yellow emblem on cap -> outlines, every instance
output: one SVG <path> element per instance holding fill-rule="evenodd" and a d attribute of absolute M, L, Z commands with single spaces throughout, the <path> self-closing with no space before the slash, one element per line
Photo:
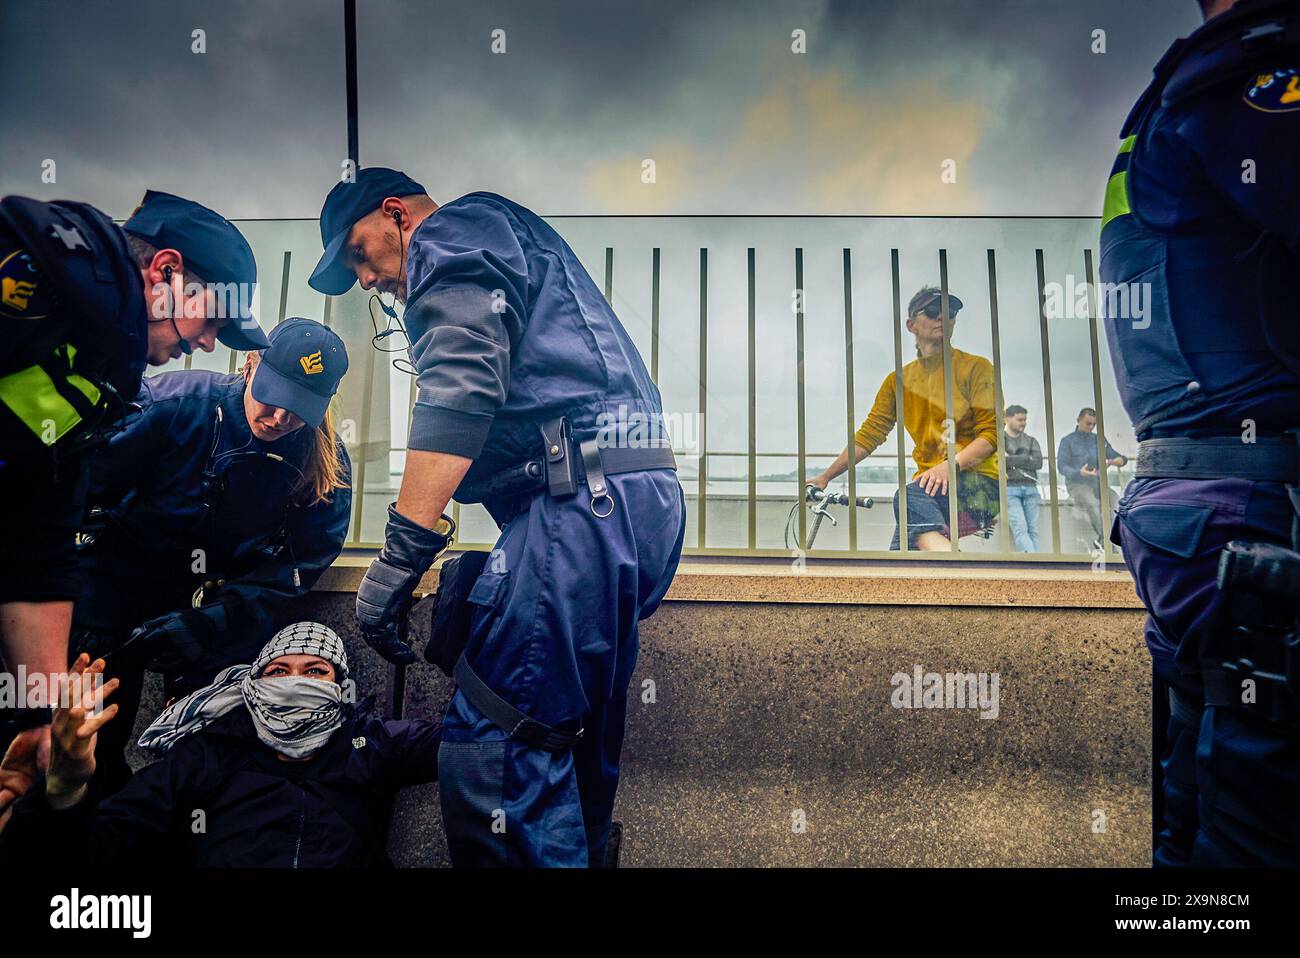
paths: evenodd
<path fill-rule="evenodd" d="M 304 371 L 308 375 L 323 373 L 324 369 L 321 350 L 311 354 L 302 356 L 299 361 Z"/>

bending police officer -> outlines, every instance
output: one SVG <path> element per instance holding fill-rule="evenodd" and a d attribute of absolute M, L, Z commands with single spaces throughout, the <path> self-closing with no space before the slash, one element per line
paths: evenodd
<path fill-rule="evenodd" d="M 261 349 L 267 341 L 246 307 L 257 273 L 251 250 L 237 228 L 212 210 L 170 194 L 149 191 L 131 219 L 121 229 L 92 205 L 70 201 L 43 202 L 13 195 L 0 202 L 0 336 L 6 345 L 0 360 L 0 520 L 7 541 L 0 553 L 0 655 L 9 669 L 50 675 L 65 670 L 72 601 L 80 591 L 74 540 L 84 512 L 87 455 L 121 424 L 147 365 L 161 365 L 196 348 L 211 351 L 218 340 L 234 348 Z M 48 733 L 48 708 L 22 709 L 13 725 L 33 761 Z M 244 293 L 233 302 L 219 298 L 213 286 Z"/>
<path fill-rule="evenodd" d="M 412 591 L 455 530 L 443 513 L 450 498 L 483 503 L 502 529 L 491 562 L 472 584 L 469 643 L 454 669 L 459 686 L 444 720 L 438 770 L 444 821 L 454 865 L 599 865 L 606 862 L 629 682 L 637 657 L 637 622 L 657 609 L 676 571 L 685 529 L 684 498 L 662 425 L 661 398 L 630 338 L 568 244 L 534 213 L 494 193 L 472 193 L 439 207 L 416 182 L 396 171 L 372 167 L 330 191 L 320 216 L 324 254 L 310 281 L 317 290 L 339 296 L 356 282 L 402 300 L 418 387 L 401 490 L 389 513 L 385 545 L 358 590 L 358 618 L 368 642 L 391 661 L 411 661 L 415 654 L 402 640 Z M 632 435 L 623 427 L 629 419 L 656 434 Z"/>

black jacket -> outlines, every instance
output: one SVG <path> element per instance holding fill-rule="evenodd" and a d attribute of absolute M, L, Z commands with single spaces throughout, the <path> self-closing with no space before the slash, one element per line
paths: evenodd
<path fill-rule="evenodd" d="M 1037 440 L 1023 431 L 1019 436 L 1013 436 L 1004 431 L 1004 450 L 1008 485 L 1037 485 L 1037 472 L 1043 465 L 1043 455 Z"/>
<path fill-rule="evenodd" d="M 240 708 L 177 743 L 161 760 L 137 772 L 121 790 L 97 805 L 91 796 L 69 810 L 53 811 L 39 786 L 17 803 L 10 823 L 0 834 L 0 862 L 42 861 L 77 868 L 158 864 L 176 867 L 280 867 L 291 868 L 392 866 L 384 847 L 392 799 L 400 787 L 435 781 L 441 724 L 430 720 L 384 721 L 368 716 L 350 718 L 309 762 L 285 762 L 258 740 L 247 712 Z"/>

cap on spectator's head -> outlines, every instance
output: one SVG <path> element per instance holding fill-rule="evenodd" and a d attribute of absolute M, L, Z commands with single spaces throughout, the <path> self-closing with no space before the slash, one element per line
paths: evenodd
<path fill-rule="evenodd" d="M 926 286 L 916 293 L 909 302 L 907 312 L 907 317 L 912 317 L 934 302 L 942 302 L 942 291 L 939 287 L 931 286 Z M 955 317 L 958 312 L 963 308 L 963 302 L 955 295 L 950 290 L 948 294 L 949 312 L 951 317 Z"/>
<path fill-rule="evenodd" d="M 425 188 L 400 171 L 379 167 L 360 169 L 353 180 L 341 181 L 333 187 L 327 196 L 320 215 L 320 228 L 324 252 L 309 280 L 310 287 L 328 295 L 342 295 L 356 282 L 356 276 L 343 253 L 352 227 L 363 217 L 378 208 L 386 198 L 426 193 Z"/>
<path fill-rule="evenodd" d="M 318 427 L 348 367 L 346 348 L 338 335 L 318 322 L 302 318 L 292 318 L 277 326 L 271 333 L 269 347 L 263 353 L 254 375 L 251 387 L 254 399 L 267 405 L 287 409 L 313 428 Z"/>
<path fill-rule="evenodd" d="M 250 246 L 237 227 L 218 213 L 193 201 L 165 192 L 148 190 L 138 210 L 123 225 L 123 230 L 144 240 L 157 249 L 175 249 L 182 254 L 184 265 L 206 284 L 219 284 L 224 287 L 224 297 L 219 290 L 219 301 L 235 306 L 217 333 L 217 340 L 234 349 L 263 350 L 270 344 L 250 310 L 257 277 L 256 261 Z"/>

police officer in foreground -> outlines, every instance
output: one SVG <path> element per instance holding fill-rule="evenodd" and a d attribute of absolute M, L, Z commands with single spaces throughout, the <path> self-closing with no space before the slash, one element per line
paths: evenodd
<path fill-rule="evenodd" d="M 1300 629 L 1300 455 L 1300 337 L 1293 292 L 1300 261 L 1300 7 L 1292 0 L 1200 0 L 1207 23 L 1167 52 L 1123 128 L 1120 151 L 1107 187 L 1101 238 L 1101 279 L 1132 299 L 1140 284 L 1151 305 L 1149 323 L 1124 315 L 1122 294 L 1102 303 L 1120 393 L 1140 443 L 1136 476 L 1120 503 L 1111 539 L 1121 546 L 1149 615 L 1145 632 L 1157 676 L 1168 684 L 1171 716 L 1160 756 L 1164 772 L 1163 807 L 1154 856 L 1157 865 L 1300 865 Z"/>
<path fill-rule="evenodd" d="M 415 659 L 404 638 L 412 591 L 454 533 L 446 503 L 482 501 L 503 532 L 467 599 L 473 608 L 466 650 L 454 667 L 458 687 L 444 721 L 438 769 L 444 821 L 454 865 L 600 865 L 605 863 L 624 727 L 627 687 L 637 659 L 637 622 L 656 610 L 675 574 L 685 531 L 684 499 L 662 423 L 661 398 L 628 334 L 567 243 L 534 213 L 496 194 L 478 192 L 438 206 L 420 185 L 398 171 L 374 167 L 331 189 L 320 216 L 324 254 L 309 282 L 331 296 L 345 293 L 355 281 L 404 301 L 410 356 L 418 376 L 405 471 L 397 502 L 390 507 L 384 547 L 357 592 L 358 619 L 369 644 L 393 662 Z"/>
<path fill-rule="evenodd" d="M 257 269 L 251 249 L 235 226 L 210 209 L 171 194 L 151 191 L 121 229 L 92 205 L 69 201 L 43 202 L 13 195 L 0 201 L 0 468 L 0 526 L 6 540 L 0 554 L 0 655 L 9 671 L 50 674 L 65 671 L 73 598 L 79 593 L 74 539 L 83 515 L 89 452 L 103 443 L 125 417 L 146 365 L 160 365 L 198 348 L 210 352 L 218 340 L 235 349 L 260 349 L 268 343 L 248 310 Z M 23 709 L 8 731 L 35 764 L 48 736 L 48 709 Z"/>

